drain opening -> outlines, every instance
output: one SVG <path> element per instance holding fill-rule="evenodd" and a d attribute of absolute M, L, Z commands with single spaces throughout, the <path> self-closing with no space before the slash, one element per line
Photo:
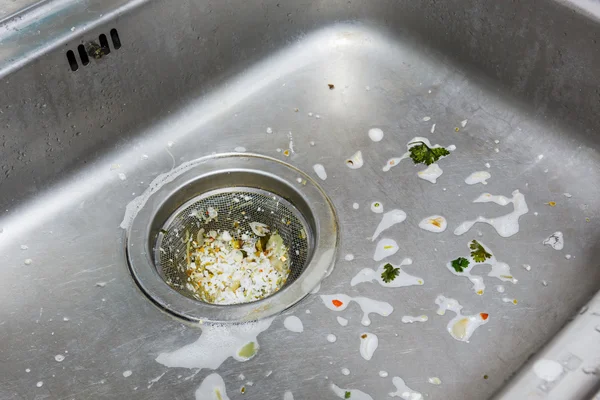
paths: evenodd
<path fill-rule="evenodd" d="M 119 36 L 117 30 L 113 28 L 113 29 L 110 30 L 110 34 L 113 44 L 115 50 L 117 50 L 121 48 L 121 41 Z"/>
<path fill-rule="evenodd" d="M 68 50 L 66 54 L 69 65 L 72 71 L 77 71 L 79 67 L 74 53 L 72 50 Z"/>
<path fill-rule="evenodd" d="M 158 177 L 145 194 L 135 201 L 136 212 L 132 217 L 127 233 L 127 258 L 132 276 L 144 294 L 159 308 L 187 321 L 216 323 L 251 321 L 274 315 L 290 307 L 310 293 L 333 269 L 339 240 L 337 218 L 332 203 L 310 176 L 290 165 L 268 157 L 244 153 L 217 155 L 191 161 L 177 169 L 174 175 Z M 259 299 L 245 296 L 236 297 L 226 305 L 206 301 L 188 281 L 188 247 L 196 240 L 195 246 L 199 247 L 198 231 L 205 229 L 199 237 L 222 235 L 226 229 L 235 240 L 255 240 L 251 223 L 265 224 L 271 235 L 277 232 L 285 246 L 285 260 L 289 262 L 289 275 L 272 287 L 272 291 L 265 289 L 264 297 Z M 269 239 L 265 236 L 261 248 L 268 247 Z M 195 254 L 194 263 L 202 264 Z M 300 185 L 296 181 L 300 178 L 305 184 Z M 263 227 L 258 233 L 266 233 Z"/>
<path fill-rule="evenodd" d="M 81 43 L 77 48 L 82 64 L 82 65 L 87 66 L 89 63 L 89 59 L 86 51 L 84 46 Z"/>
<path fill-rule="evenodd" d="M 186 296 L 214 304 L 236 304 L 260 300 L 269 297 L 298 278 L 306 266 L 312 244 L 312 232 L 300 212 L 289 202 L 276 194 L 260 189 L 245 187 L 217 189 L 201 195 L 189 201 L 174 212 L 159 232 L 155 249 L 155 261 L 158 272 L 169 285 Z"/>

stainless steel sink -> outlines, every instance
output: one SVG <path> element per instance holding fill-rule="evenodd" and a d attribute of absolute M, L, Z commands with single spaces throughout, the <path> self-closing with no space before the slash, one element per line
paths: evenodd
<path fill-rule="evenodd" d="M 120 227 L 128 204 L 151 188 L 151 181 L 179 166 L 210 154 L 245 150 L 287 162 L 317 180 L 336 208 L 341 236 L 335 270 L 321 282 L 320 289 L 283 313 L 301 318 L 305 332 L 290 333 L 279 316 L 259 338 L 261 349 L 250 362 L 227 359 L 218 370 L 232 399 L 281 399 L 288 390 L 297 399 L 335 399 L 331 384 L 360 390 L 379 400 L 395 391 L 391 377 L 401 377 L 410 388 L 432 399 L 535 398 L 590 399 L 599 388 L 600 303 L 589 302 L 600 287 L 599 257 L 600 211 L 600 88 L 599 8 L 594 2 L 554 0 L 493 3 L 475 0 L 230 1 L 52 0 L 36 3 L 0 1 L 6 15 L 0 17 L 0 399 L 72 399 L 89 398 L 190 399 L 210 370 L 165 367 L 155 360 L 160 353 L 173 351 L 197 340 L 201 329 L 158 308 L 139 290 L 130 273 L 125 250 L 126 231 Z M 382 237 L 396 239 L 401 249 L 387 260 L 396 263 L 406 256 L 414 261 L 403 270 L 423 278 L 425 285 L 391 289 L 371 283 L 350 287 L 350 281 L 362 268 L 377 268 L 371 236 L 382 217 L 370 210 L 376 200 L 387 210 L 403 209 L 408 220 L 385 231 Z M 518 284 L 504 283 L 485 275 L 486 293 L 476 296 L 468 280 L 452 275 L 444 265 L 462 253 L 471 238 L 487 244 L 497 258 L 509 264 Z M 519 233 L 503 239 L 490 225 L 479 224 L 462 237 L 452 233 L 461 222 L 482 215 L 495 218 L 512 211 L 495 205 L 471 203 L 483 192 L 510 197 L 515 189 L 524 194 L 530 212 L 521 217 Z M 400 157 L 415 135 L 458 149 L 439 163 L 444 172 L 435 185 L 417 177 L 419 169 L 406 160 L 385 173 L 382 169 L 391 157 Z M 438 294 L 457 299 L 468 313 L 488 312 L 490 320 L 466 344 L 453 339 L 445 329 L 451 317 L 436 315 Z M 326 308 L 318 295 L 339 293 L 389 302 L 395 309 L 388 317 L 373 315 L 370 327 L 360 325 L 361 311 L 355 304 L 340 314 Z M 564 371 L 556 381 L 546 383 L 531 367 L 541 358 L 560 362 Z M 370 362 L 359 356 L 359 336 L 366 330 L 379 336 L 379 346 Z M 418 228 L 419 220 L 437 213 L 448 218 L 448 230 L 438 235 Z M 564 233 L 565 247 L 559 252 L 541 242 L 555 231 Z M 474 171 L 489 171 L 488 185 L 465 185 L 465 178 Z M 355 170 L 346 167 L 345 160 L 361 149 L 365 166 Z M 428 315 L 427 323 L 403 324 L 402 315 Z M 373 142 L 366 133 L 374 126 L 384 131 L 383 141 Z M 315 163 L 324 165 L 328 178 L 321 181 L 312 170 Z M 339 326 L 336 315 L 350 319 L 348 326 Z M 441 385 L 429 384 L 429 377 L 439 377 Z M 519 300 L 517 305 L 501 301 L 503 297 Z M 327 341 L 329 333 L 338 336 L 335 344 Z M 494 290 L 503 283 L 505 294 Z"/>

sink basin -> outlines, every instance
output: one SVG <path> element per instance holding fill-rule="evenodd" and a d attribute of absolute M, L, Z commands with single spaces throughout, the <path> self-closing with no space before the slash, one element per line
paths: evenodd
<path fill-rule="evenodd" d="M 231 399 L 335 399 L 349 391 L 357 399 L 397 397 L 438 399 L 531 398 L 590 399 L 598 390 L 598 316 L 600 211 L 600 97 L 598 6 L 593 3 L 545 0 L 493 4 L 479 0 L 425 1 L 247 1 L 243 2 L 115 0 L 55 1 L 36 3 L 0 19 L 0 338 L 0 399 L 85 398 L 180 399 L 203 398 L 199 388 L 207 376 L 218 372 Z M 166 356 L 214 332 L 201 318 L 184 318 L 149 293 L 131 274 L 126 249 L 132 228 L 128 218 L 142 207 L 160 207 L 156 192 L 198 159 L 226 153 L 252 158 L 251 153 L 283 162 L 313 180 L 335 207 L 340 238 L 334 267 L 306 288 L 307 295 L 272 320 L 262 321 L 258 353 L 246 362 L 227 357 L 213 368 L 198 368 L 196 360 L 210 349 L 190 350 L 187 362 L 164 363 Z M 479 296 L 470 281 L 446 265 L 458 257 L 467 256 L 472 239 L 484 244 L 497 260 L 510 265 L 510 278 L 488 276 L 490 265 L 476 266 L 472 275 L 481 275 L 486 288 Z M 418 176 L 425 166 L 401 159 L 415 136 L 454 150 L 437 162 L 444 173 L 433 183 Z M 488 315 L 465 343 L 446 330 L 455 313 L 438 314 L 439 295 L 459 301 L 464 315 Z M 416 275 L 423 284 L 390 288 L 375 281 L 350 285 L 362 269 L 402 263 L 402 274 Z M 325 296 L 340 294 L 388 303 L 394 312 L 372 313 L 366 326 L 358 303 L 332 312 Z M 448 229 L 438 234 L 419 228 L 419 222 L 434 214 L 446 217 Z M 386 214 L 396 209 L 406 212 L 406 219 L 371 237 Z M 361 335 L 376 335 L 379 345 L 368 361 L 361 355 Z M 398 248 L 387 248 L 383 260 L 373 260 L 380 239 L 395 240 Z M 292 314 L 302 321 L 303 333 L 287 330 L 283 320 Z M 474 172 L 489 172 L 487 183 L 466 184 L 465 179 Z M 553 362 L 560 372 L 549 378 L 536 362 Z M 463 234 L 454 230 L 479 216 L 488 218 Z M 555 232 L 562 232 L 564 247 L 543 245 Z M 360 150 L 363 166 L 350 169 L 347 161 Z M 290 187 L 302 195 L 303 183 L 290 177 Z M 424 315 L 425 322 L 403 323 L 403 317 Z M 516 219 L 517 197 L 526 203 Z"/>

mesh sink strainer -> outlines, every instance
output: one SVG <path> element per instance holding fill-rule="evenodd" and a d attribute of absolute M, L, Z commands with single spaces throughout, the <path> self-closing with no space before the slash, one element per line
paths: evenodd
<path fill-rule="evenodd" d="M 133 218 L 127 236 L 127 257 L 133 277 L 146 296 L 163 310 L 189 321 L 200 322 L 231 322 L 255 320 L 279 313 L 302 299 L 330 272 L 334 262 L 338 243 L 337 219 L 332 204 L 319 186 L 307 175 L 292 166 L 268 157 L 246 154 L 222 154 L 193 161 L 179 167 L 151 184 L 150 189 L 142 196 L 139 209 Z M 212 304 L 203 301 L 188 283 L 189 261 L 187 257 L 190 239 L 201 229 L 205 231 L 230 232 L 234 239 L 243 234 L 253 232 L 250 225 L 254 222 L 266 224 L 271 232 L 280 235 L 288 254 L 282 258 L 289 262 L 290 272 L 285 281 L 261 300 L 229 305 Z"/>
<path fill-rule="evenodd" d="M 155 256 L 158 272 L 169 285 L 187 296 L 198 297 L 187 284 L 188 278 L 187 272 L 188 268 L 188 242 L 197 243 L 196 236 L 199 231 L 229 232 L 234 239 L 240 239 L 242 235 L 252 233 L 250 222 L 258 222 L 266 225 L 271 232 L 277 232 L 281 237 L 288 251 L 287 257 L 290 265 L 290 271 L 284 284 L 278 287 L 277 290 L 294 282 L 302 273 L 307 264 L 313 244 L 312 231 L 300 212 L 289 202 L 276 194 L 259 189 L 246 187 L 234 187 L 223 189 L 218 189 L 201 195 L 187 202 L 174 212 L 160 231 L 155 249 Z M 210 219 L 208 210 L 217 217 Z"/>

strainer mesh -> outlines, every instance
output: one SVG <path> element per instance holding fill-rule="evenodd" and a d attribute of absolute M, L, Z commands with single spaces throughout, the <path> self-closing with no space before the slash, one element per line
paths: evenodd
<path fill-rule="evenodd" d="M 289 250 L 290 270 L 286 285 L 290 284 L 301 275 L 307 263 L 311 249 L 311 232 L 298 210 L 286 200 L 267 191 L 251 188 L 229 188 L 214 191 L 201 195 L 189 201 L 178 209 L 167 221 L 158 235 L 155 250 L 155 264 L 159 273 L 170 286 L 189 297 L 197 299 L 191 291 L 186 288 L 187 276 L 185 272 L 187 267 L 186 254 L 186 229 L 194 238 L 201 227 L 207 231 L 214 230 L 220 232 L 226 229 L 236 240 L 244 233 L 252 234 L 249 222 L 260 222 L 268 225 L 272 232 L 278 232 Z M 210 206 L 219 213 L 216 219 L 206 223 L 203 218 Z M 236 221 L 240 224 L 238 228 L 233 227 Z"/>

